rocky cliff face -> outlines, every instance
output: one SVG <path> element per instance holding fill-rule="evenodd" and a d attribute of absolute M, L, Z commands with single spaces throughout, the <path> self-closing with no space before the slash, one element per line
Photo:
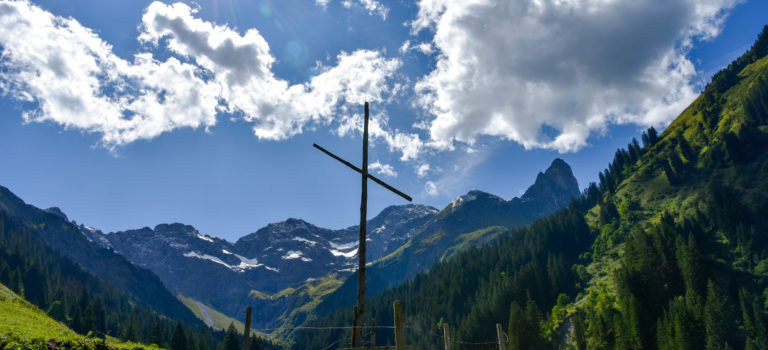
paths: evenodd
<path fill-rule="evenodd" d="M 534 212 L 538 211 L 541 214 L 551 213 L 560 208 L 567 206 L 571 199 L 579 195 L 579 190 L 577 181 L 572 172 L 572 170 L 568 164 L 560 158 L 556 158 L 544 173 L 539 172 L 535 182 L 524 194 L 520 199 L 524 202 L 528 202 L 530 212 Z"/>

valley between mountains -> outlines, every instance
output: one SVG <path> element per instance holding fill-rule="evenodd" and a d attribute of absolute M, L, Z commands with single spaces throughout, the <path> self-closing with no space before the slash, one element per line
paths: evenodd
<path fill-rule="evenodd" d="M 93 268 L 101 264 L 99 258 L 91 257 L 79 251 L 96 251 L 112 255 L 118 254 L 136 266 L 150 271 L 160 279 L 169 292 L 178 298 L 209 326 L 223 330 L 234 320 L 242 320 L 245 306 L 254 306 L 253 327 L 257 329 L 280 329 L 275 334 L 277 339 L 290 341 L 294 333 L 291 329 L 325 314 L 329 310 L 348 305 L 347 295 L 354 292 L 353 274 L 356 268 L 358 227 L 354 226 L 339 230 L 321 228 L 299 219 L 293 219 L 271 224 L 241 238 L 233 243 L 198 232 L 194 227 L 178 223 L 105 234 L 98 230 L 71 220 L 58 208 L 48 208 L 47 219 L 77 230 L 81 239 L 70 238 L 78 244 L 58 244 L 61 253 L 78 261 L 95 274 L 109 276 L 112 271 Z M 388 207 L 368 221 L 369 296 L 373 296 L 387 287 L 392 286 L 469 247 L 488 243 L 507 230 L 523 226 L 566 205 L 579 194 L 578 185 L 568 164 L 557 158 L 547 170 L 539 174 L 534 183 L 521 197 L 508 200 L 475 189 L 458 198 L 441 210 L 418 204 Z M 16 202 L 4 208 L 18 207 L 34 213 L 37 209 L 25 205 L 5 188 L 1 203 Z M 210 317 L 215 312 L 220 316 Z"/>

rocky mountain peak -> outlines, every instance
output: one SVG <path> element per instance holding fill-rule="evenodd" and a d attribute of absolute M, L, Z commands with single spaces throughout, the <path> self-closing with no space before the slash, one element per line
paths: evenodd
<path fill-rule="evenodd" d="M 453 200 L 449 205 L 449 207 L 456 208 L 464 204 L 480 200 L 483 201 L 505 201 L 501 197 L 476 189 L 472 189 L 467 193 Z"/>
<path fill-rule="evenodd" d="M 579 195 L 579 189 L 577 181 L 573 174 L 569 165 L 560 158 L 556 158 L 545 172 L 539 172 L 535 182 L 525 193 L 521 198 L 523 200 L 549 204 L 557 208 L 566 206 L 572 198 Z"/>
<path fill-rule="evenodd" d="M 161 234 L 179 234 L 190 235 L 194 236 L 199 232 L 192 226 L 179 223 L 172 223 L 170 224 L 160 224 L 155 226 L 154 231 Z"/>
<path fill-rule="evenodd" d="M 58 207 L 54 207 L 56 206 L 52 207 L 51 207 L 44 210 L 45 212 L 58 216 L 62 218 L 66 221 L 69 221 L 67 215 Z"/>

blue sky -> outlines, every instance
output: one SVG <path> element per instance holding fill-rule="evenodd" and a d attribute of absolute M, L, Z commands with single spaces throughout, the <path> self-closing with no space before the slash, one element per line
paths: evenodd
<path fill-rule="evenodd" d="M 0 93 L 0 183 L 37 207 L 59 206 L 74 220 L 108 232 L 172 222 L 191 224 L 203 233 L 234 240 L 271 222 L 297 217 L 331 229 L 358 223 L 360 193 L 359 176 L 311 147 L 314 142 L 359 165 L 361 154 L 360 118 L 363 101 L 370 100 L 373 127 L 370 154 L 374 174 L 412 196 L 415 202 L 441 207 L 474 187 L 507 198 L 519 196 L 556 156 L 569 162 L 582 188 L 595 179 L 616 152 L 650 125 L 662 129 L 696 96 L 711 75 L 747 50 L 768 21 L 766 1 L 611 1 L 378 1 L 368 0 L 202 1 L 182 3 L 119 0 L 115 1 L 70 1 L 0 2 Z M 372 183 L 369 187 L 369 218 L 391 204 L 405 204 L 403 200 Z"/>

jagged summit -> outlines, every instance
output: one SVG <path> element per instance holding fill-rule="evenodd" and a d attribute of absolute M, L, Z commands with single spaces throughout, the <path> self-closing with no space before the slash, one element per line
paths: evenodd
<path fill-rule="evenodd" d="M 54 207 L 56 206 L 45 209 L 44 211 L 58 216 L 62 218 L 67 221 L 69 221 L 67 215 L 58 207 Z"/>
<path fill-rule="evenodd" d="M 521 198 L 524 201 L 530 201 L 539 203 L 550 206 L 554 209 L 567 206 L 571 198 L 575 197 L 579 195 L 579 190 L 578 183 L 572 172 L 571 168 L 566 162 L 559 158 L 555 158 L 546 172 L 539 172 L 535 182 L 531 187 L 529 187 Z"/>

